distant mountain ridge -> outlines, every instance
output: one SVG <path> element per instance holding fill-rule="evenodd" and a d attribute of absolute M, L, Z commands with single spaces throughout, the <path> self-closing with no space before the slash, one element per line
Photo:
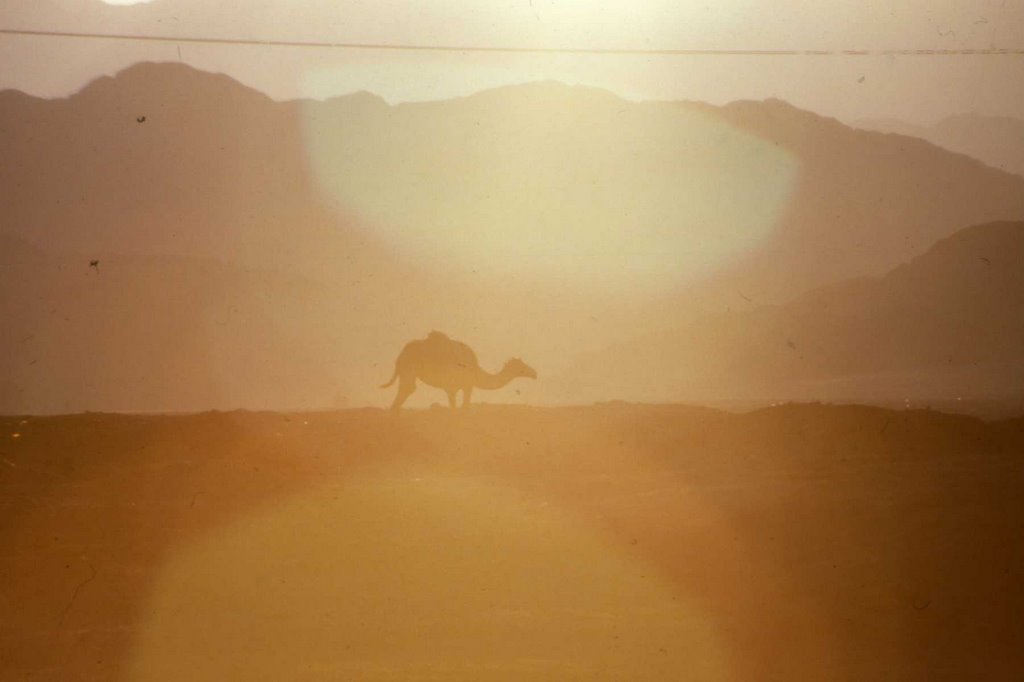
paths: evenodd
<path fill-rule="evenodd" d="M 342 297 L 333 288 L 296 276 L 187 257 L 101 256 L 95 268 L 81 258 L 48 256 L 18 240 L 0 237 L 0 314 L 6 322 L 0 334 L 0 413 L 104 411 L 187 411 L 197 409 L 267 409 L 286 403 L 293 409 L 351 405 L 382 400 L 374 386 L 390 371 L 389 351 L 366 340 L 383 336 L 384 320 L 354 292 Z M 844 400 L 892 402 L 895 398 L 965 400 L 1016 397 L 1024 383 L 1024 310 L 1016 303 L 1024 294 L 1024 222 L 1001 222 L 962 229 L 881 278 L 859 278 L 819 288 L 781 306 L 763 306 L 747 312 L 717 313 L 672 331 L 648 335 L 582 356 L 567 372 L 548 372 L 541 381 L 522 386 L 521 400 L 540 402 L 584 402 L 613 399 L 655 402 L 741 400 Z"/>
<path fill-rule="evenodd" d="M 977 114 L 963 114 L 951 116 L 931 125 L 920 125 L 894 119 L 861 119 L 853 122 L 855 126 L 865 129 L 917 137 L 949 150 L 968 155 L 993 167 L 1024 177 L 1024 120 L 1011 117 L 984 116 Z"/>
<path fill-rule="evenodd" d="M 41 413 L 91 411 L 146 412 L 242 407 L 254 409 L 289 403 L 296 408 L 325 405 L 346 394 L 346 379 L 373 362 L 347 343 L 342 328 L 330 324 L 332 311 L 338 319 L 359 320 L 351 300 L 317 283 L 293 275 L 250 269 L 196 257 L 96 255 L 96 259 L 49 255 L 0 235 L 0 314 L 5 323 L 0 333 L 0 413 Z M 331 371 L 331 354 L 346 354 L 349 363 L 344 373 Z M 304 318 L 312 312 L 319 326 Z"/>
<path fill-rule="evenodd" d="M 651 401 L 710 400 L 733 398 L 816 400 L 877 400 L 905 396 L 914 400 L 1009 397 L 1024 394 L 1024 308 L 1019 303 L 1024 296 L 1024 222 L 999 222 L 970 227 L 942 240 L 916 258 L 880 277 L 849 280 L 817 289 L 781 306 L 762 306 L 751 311 L 713 314 L 677 330 L 636 339 L 588 357 L 559 379 L 561 391 L 587 390 L 592 399 L 620 398 Z"/>
<path fill-rule="evenodd" d="M 671 266 L 664 245 L 677 249 L 680 273 L 722 255 L 715 241 L 727 232 L 750 230 L 751 247 L 735 252 L 728 277 L 777 301 L 837 278 L 882 272 L 909 258 L 925 245 L 965 225 L 1024 216 L 1024 179 L 999 173 L 927 145 L 867 134 L 776 100 L 734 103 L 724 107 L 682 102 L 627 102 L 605 91 L 546 83 L 506 87 L 455 100 L 391 106 L 366 93 L 328 100 L 277 102 L 224 76 L 200 72 L 181 64 L 138 64 L 111 78 L 101 78 L 66 100 L 44 101 L 8 93 L 0 98 L 4 166 L 0 171 L 0 198 L 10 231 L 50 250 L 197 255 L 331 276 L 337 253 L 378 268 L 451 244 L 434 236 L 462 230 L 460 242 L 484 250 L 503 234 L 521 232 L 509 243 L 544 242 L 562 230 L 566 249 L 578 235 L 601 235 L 574 247 L 599 253 L 616 243 L 633 250 L 646 243 L 638 267 Z M 780 182 L 772 148 L 793 157 L 795 184 L 788 190 Z M 789 193 L 773 226 L 762 224 L 773 199 L 762 191 Z M 534 250 L 511 271 L 518 275 L 537 256 Z M 447 268 L 468 266 L 446 258 Z M 713 268 L 698 277 L 716 279 Z"/>
<path fill-rule="evenodd" d="M 154 410 L 331 405 L 342 392 L 352 404 L 385 400 L 375 389 L 401 344 L 437 327 L 476 346 L 489 368 L 513 353 L 528 358 L 545 377 L 582 355 L 646 334 L 683 327 L 702 311 L 746 310 L 787 300 L 833 281 L 883 273 L 966 225 L 1024 216 L 1024 180 L 921 141 L 861 131 L 774 100 L 716 106 L 683 102 L 629 102 L 605 91 L 547 83 L 511 86 L 454 100 L 392 106 L 368 92 L 317 102 L 277 102 L 226 77 L 177 64 L 139 64 L 63 100 L 42 100 L 12 91 L 0 93 L 0 231 L 36 249 L 12 248 L 2 255 L 0 302 L 7 324 L 0 349 L 6 358 L 0 404 L 50 410 L 151 405 Z M 131 348 L 132 333 L 167 367 L 187 367 L 210 380 L 207 389 L 178 387 L 166 377 L 122 377 L 97 393 L 82 388 L 93 378 L 67 375 L 78 346 L 102 359 L 91 372 L 100 376 Z M 60 296 L 76 302 L 86 275 L 90 286 L 107 282 L 80 302 L 103 325 L 61 331 L 62 315 L 46 316 Z M 119 319 L 146 320 L 165 308 L 172 346 Z M 239 301 L 252 312 L 244 326 L 208 328 L 208 322 Z M 44 373 L 45 356 L 20 345 L 42 325 L 55 361 Z M 221 354 L 240 342 L 249 352 L 203 359 L 205 333 L 213 334 Z M 583 387 L 571 395 L 548 391 L 536 400 L 573 400 L 590 392 Z M 259 372 L 276 365 L 289 380 L 277 383 Z M 291 359 L 288 344 L 307 349 Z M 150 397 L 126 389 L 134 382 Z"/>

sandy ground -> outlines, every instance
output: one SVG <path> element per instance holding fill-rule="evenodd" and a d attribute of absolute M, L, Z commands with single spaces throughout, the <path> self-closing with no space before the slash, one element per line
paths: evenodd
<path fill-rule="evenodd" d="M 926 411 L 894 411 L 862 407 L 786 406 L 737 415 L 702 408 L 611 406 L 547 409 L 477 406 L 464 414 L 432 409 L 395 417 L 375 409 L 296 414 L 216 413 L 182 416 L 0 417 L 0 679 L 7 680 L 683 680 L 1020 680 L 1024 669 L 1024 419 L 989 422 Z"/>

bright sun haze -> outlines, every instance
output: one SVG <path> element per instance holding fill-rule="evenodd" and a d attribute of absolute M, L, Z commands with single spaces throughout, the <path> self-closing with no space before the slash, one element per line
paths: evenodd
<path fill-rule="evenodd" d="M 0 0 L 0 680 L 506 682 L 562 681 L 1024 680 L 1024 466 L 1024 2 L 932 0 L 700 0 L 259 0 Z"/>
<path fill-rule="evenodd" d="M 799 163 L 783 149 L 704 113 L 667 104 L 635 105 L 603 91 L 543 82 L 523 89 L 490 91 L 468 98 L 454 120 L 446 108 L 428 104 L 389 106 L 380 101 L 367 101 L 351 119 L 339 120 L 320 103 L 310 103 L 304 116 L 306 150 L 325 200 L 350 212 L 402 254 L 434 270 L 468 269 L 500 277 L 514 276 L 542 284 L 603 291 L 662 291 L 710 274 L 759 244 L 770 233 L 796 179 Z M 359 125 L 366 133 L 355 138 L 339 134 L 348 125 Z"/>

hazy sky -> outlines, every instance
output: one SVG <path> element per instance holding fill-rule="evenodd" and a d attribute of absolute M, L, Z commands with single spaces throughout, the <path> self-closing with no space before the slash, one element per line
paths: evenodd
<path fill-rule="evenodd" d="M 508 83 L 545 79 L 601 86 L 633 99 L 697 99 L 719 103 L 737 99 L 775 97 L 849 121 L 861 117 L 893 117 L 925 122 L 967 111 L 1024 117 L 1024 4 L 1018 0 L 916 0 L 807 3 L 801 0 L 604 0 L 509 0 L 497 3 L 474 0 L 248 0 L 244 2 L 210 2 L 206 0 L 109 0 L 5 0 L 0 8 L 0 29 L 393 45 L 648 50 L 797 50 L 799 55 L 673 55 L 371 50 L 115 40 L 0 34 L 0 88 L 13 87 L 44 96 L 65 96 L 99 75 L 113 73 L 137 60 L 182 61 L 203 69 L 224 72 L 279 99 L 306 96 L 321 98 L 358 90 L 371 90 L 392 102 L 453 97 Z M 1008 54 L 886 54 L 916 50 L 1009 50 Z M 869 55 L 845 55 L 843 50 L 867 50 Z M 828 51 L 840 54 L 808 55 L 803 51 Z"/>

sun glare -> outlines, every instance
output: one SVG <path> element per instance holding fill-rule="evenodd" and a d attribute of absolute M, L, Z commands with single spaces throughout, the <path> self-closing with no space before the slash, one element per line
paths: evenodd
<path fill-rule="evenodd" d="M 713 272 L 760 243 L 773 229 L 794 185 L 799 164 L 786 150 L 717 119 L 712 113 L 675 103 L 630 103 L 602 90 L 546 82 L 491 90 L 465 98 L 454 121 L 450 109 L 430 102 L 392 106 L 366 95 L 324 103 L 307 101 L 304 122 L 308 159 L 325 200 L 346 215 L 354 215 L 399 253 L 425 267 L 443 271 L 455 269 L 595 290 L 664 290 Z M 358 137 L 339 133 L 346 125 L 365 132 Z"/>
<path fill-rule="evenodd" d="M 447 679 L 626 678 L 663 679 L 683 669 L 691 680 L 729 680 L 723 647 L 707 614 L 657 577 L 656 569 L 624 554 L 593 531 L 542 502 L 471 478 L 403 474 L 373 475 L 310 493 L 241 520 L 176 553 L 155 588 L 148 619 L 128 679 L 151 682 L 170 680 L 276 679 L 305 675 L 369 680 L 432 677 Z"/>

